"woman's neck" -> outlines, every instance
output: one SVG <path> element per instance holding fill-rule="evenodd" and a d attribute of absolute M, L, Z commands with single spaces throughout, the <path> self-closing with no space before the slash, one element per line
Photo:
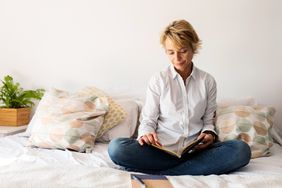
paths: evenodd
<path fill-rule="evenodd" d="M 175 70 L 179 73 L 185 83 L 186 80 L 190 75 L 192 72 L 193 64 L 192 62 L 187 65 L 189 66 L 184 67 L 181 69 L 177 69 Z"/>

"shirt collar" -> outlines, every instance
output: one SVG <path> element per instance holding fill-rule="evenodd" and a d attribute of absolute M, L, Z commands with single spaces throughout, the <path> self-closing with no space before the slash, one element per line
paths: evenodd
<path fill-rule="evenodd" d="M 190 75 L 192 78 L 196 79 L 197 70 L 197 66 L 196 68 L 193 62 L 192 67 L 192 71 Z M 170 68 L 172 75 L 172 76 L 174 80 L 177 76 L 178 74 L 180 76 L 178 72 L 175 70 L 173 65 L 171 63 Z"/>

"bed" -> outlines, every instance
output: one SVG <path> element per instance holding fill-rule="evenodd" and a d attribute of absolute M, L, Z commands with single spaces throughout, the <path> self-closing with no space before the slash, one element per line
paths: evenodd
<path fill-rule="evenodd" d="M 134 172 L 128 172 L 122 170 L 110 160 L 107 151 L 108 143 L 104 140 L 109 140 L 116 137 L 123 136 L 134 136 L 137 125 L 130 127 L 127 126 L 131 124 L 136 124 L 142 105 L 142 99 L 133 99 L 132 97 L 124 96 L 122 97 L 112 98 L 124 108 L 130 118 L 124 120 L 126 123 L 119 127 L 111 128 L 100 142 L 96 142 L 93 150 L 86 152 L 79 152 L 68 149 L 48 149 L 30 145 L 30 135 L 26 132 L 0 138 L 0 177 L 1 187 L 97 187 L 101 187 L 105 188 L 109 187 L 124 188 L 128 188 L 132 187 L 131 174 Z M 278 143 L 274 142 L 267 152 L 269 156 L 252 158 L 249 165 L 235 172 L 224 175 L 194 176 L 167 176 L 168 180 L 174 188 L 198 187 L 212 187 L 216 188 L 221 187 L 231 188 L 236 187 L 282 187 L 282 146 Z M 246 105 L 250 105 L 250 99 L 243 102 Z M 233 104 L 238 103 L 236 100 Z M 241 100 L 239 103 L 243 105 Z M 226 106 L 225 102 L 222 106 Z"/>
<path fill-rule="evenodd" d="M 104 187 L 131 187 L 130 172 L 119 170 L 117 166 L 111 162 L 107 153 L 107 144 L 103 143 L 96 143 L 95 150 L 91 153 L 81 153 L 65 150 L 53 150 L 25 147 L 29 139 L 25 135 L 20 133 L 20 134 L 8 136 L 0 139 L 0 175 L 1 187 Z M 227 175 L 193 176 L 170 176 L 166 177 L 175 188 L 194 187 L 247 187 L 282 187 L 282 146 L 275 144 L 271 148 L 272 156 L 252 159 L 249 165 L 233 173 Z"/>

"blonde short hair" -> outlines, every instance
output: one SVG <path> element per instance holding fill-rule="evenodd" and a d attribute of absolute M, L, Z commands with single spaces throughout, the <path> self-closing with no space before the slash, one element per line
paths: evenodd
<path fill-rule="evenodd" d="M 198 51 L 201 45 L 201 41 L 198 36 L 196 32 L 190 23 L 185 20 L 176 20 L 169 24 L 161 34 L 160 39 L 161 44 L 165 47 L 165 43 L 166 39 L 170 39 L 174 44 L 176 47 L 180 49 L 180 48 L 187 47 L 191 48 L 194 54 L 198 53 Z"/>

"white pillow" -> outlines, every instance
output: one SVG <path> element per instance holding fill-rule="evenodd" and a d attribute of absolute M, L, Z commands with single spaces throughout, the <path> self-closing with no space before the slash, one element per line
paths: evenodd
<path fill-rule="evenodd" d="M 107 142 L 115 138 L 124 137 L 128 137 L 128 138 L 133 136 L 137 127 L 138 120 L 139 116 L 139 109 L 138 105 L 135 101 L 131 100 L 123 99 L 116 99 L 115 101 L 126 111 L 127 115 L 124 121 L 123 121 L 116 126 L 111 129 L 105 133 L 102 137 L 96 139 L 98 140 L 95 141 L 106 142 Z"/>

